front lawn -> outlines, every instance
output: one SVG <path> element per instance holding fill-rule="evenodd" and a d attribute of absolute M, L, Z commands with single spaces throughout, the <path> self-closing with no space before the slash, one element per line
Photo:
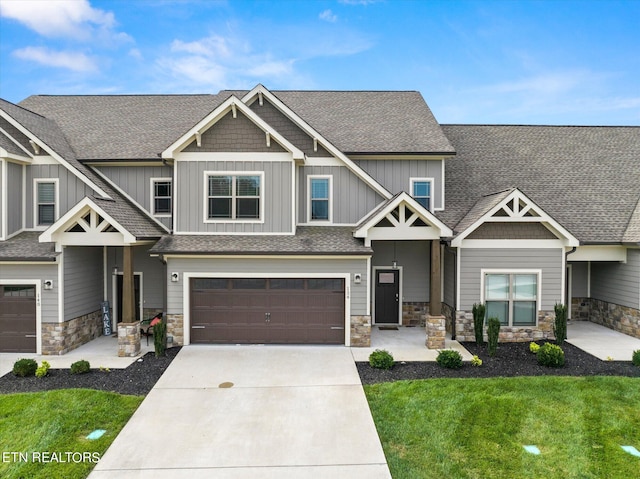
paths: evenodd
<path fill-rule="evenodd" d="M 0 478 L 57 479 L 82 478 L 86 477 L 143 400 L 142 396 L 126 396 L 114 393 L 82 389 L 68 389 L 43 392 L 0 395 Z M 97 429 L 107 430 L 98 440 L 89 440 L 85 437 Z"/>
<path fill-rule="evenodd" d="M 639 477 L 640 459 L 622 450 L 620 446 L 633 446 L 640 451 L 640 380 L 636 378 L 610 377 L 543 377 L 528 377 L 479 379 L 433 379 L 366 385 L 365 390 L 392 475 L 394 479 L 439 478 L 579 478 L 607 479 Z M 536 445 L 541 454 L 535 455 L 525 451 L 523 445 Z"/>

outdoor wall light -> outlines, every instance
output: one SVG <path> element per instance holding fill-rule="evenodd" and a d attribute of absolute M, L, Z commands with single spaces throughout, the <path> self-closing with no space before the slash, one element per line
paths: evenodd
<path fill-rule="evenodd" d="M 45 280 L 44 283 L 44 289 L 47 290 L 52 290 L 53 288 L 53 281 L 51 280 Z"/>
<path fill-rule="evenodd" d="M 171 275 L 171 281 L 174 282 L 178 282 L 179 280 L 179 273 L 175 272 L 172 272 Z"/>
<path fill-rule="evenodd" d="M 360 273 L 357 273 L 353 275 L 353 280 L 355 284 L 360 284 L 362 280 L 362 277 Z"/>

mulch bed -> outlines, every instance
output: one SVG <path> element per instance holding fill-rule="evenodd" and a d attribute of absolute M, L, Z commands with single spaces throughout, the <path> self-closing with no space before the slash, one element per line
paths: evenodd
<path fill-rule="evenodd" d="M 154 352 L 147 353 L 125 369 L 112 369 L 108 372 L 92 368 L 89 373 L 72 375 L 69 369 L 50 369 L 48 375 L 42 378 L 32 377 L 23 378 L 14 376 L 12 372 L 0 377 L 0 394 L 27 392 L 34 392 L 72 388 L 84 388 L 115 392 L 120 394 L 137 395 L 146 395 L 153 387 L 175 357 L 181 348 L 175 347 L 166 350 L 166 356 L 156 358 Z"/>
<path fill-rule="evenodd" d="M 475 367 L 466 361 L 461 369 L 449 369 L 441 367 L 435 362 L 396 362 L 391 370 L 374 369 L 366 362 L 357 362 L 357 368 L 363 384 L 369 384 L 402 380 L 438 378 L 475 378 L 553 375 L 558 376 L 592 376 L 596 375 L 640 377 L 640 367 L 635 366 L 629 361 L 603 361 L 568 343 L 563 344 L 565 355 L 565 365 L 557 369 L 538 365 L 536 356 L 529 351 L 529 343 L 500 343 L 495 357 L 489 357 L 486 347 L 478 347 L 475 342 L 462 344 L 471 354 L 478 355 L 483 361 L 482 366 Z"/>

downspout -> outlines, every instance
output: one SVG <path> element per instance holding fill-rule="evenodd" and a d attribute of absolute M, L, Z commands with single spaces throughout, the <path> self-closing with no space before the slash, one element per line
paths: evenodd
<path fill-rule="evenodd" d="M 449 242 L 445 242 L 445 250 L 453 255 L 454 259 L 453 280 L 453 285 L 454 305 L 449 305 L 452 306 L 454 311 L 453 315 L 452 336 L 452 340 L 456 340 L 456 312 L 459 306 L 456 304 L 457 298 L 457 267 L 458 267 L 457 263 L 458 261 L 457 248 L 455 249 L 451 248 Z"/>

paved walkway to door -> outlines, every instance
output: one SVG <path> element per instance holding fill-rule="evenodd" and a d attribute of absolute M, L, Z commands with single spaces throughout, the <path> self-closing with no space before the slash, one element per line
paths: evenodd
<path fill-rule="evenodd" d="M 586 321 L 572 321 L 568 323 L 567 332 L 567 342 L 603 360 L 610 358 L 621 361 L 631 361 L 632 357 L 633 351 L 640 350 L 640 339 L 624 334 L 594 323 Z"/>
<path fill-rule="evenodd" d="M 183 348 L 91 473 L 90 479 L 241 478 L 312 478 L 387 479 L 391 477 L 355 365 L 349 347 L 210 346 L 198 345 Z"/>

